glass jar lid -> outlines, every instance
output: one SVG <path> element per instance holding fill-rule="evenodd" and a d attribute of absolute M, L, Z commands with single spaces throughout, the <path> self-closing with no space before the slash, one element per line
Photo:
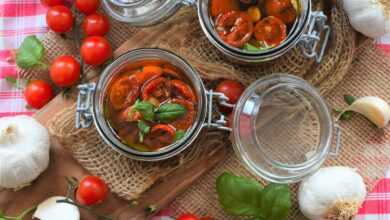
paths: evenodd
<path fill-rule="evenodd" d="M 154 24 L 164 20 L 170 16 L 178 10 L 182 4 L 182 1 L 176 0 L 103 0 L 102 2 L 105 10 L 110 16 L 117 20 L 128 23 L 135 26 L 146 26 Z"/>
<path fill-rule="evenodd" d="M 316 90 L 305 81 L 295 76 L 284 74 L 277 74 L 266 77 L 255 82 L 246 90 L 235 107 L 233 130 L 235 151 L 249 169 L 258 175 L 270 181 L 284 183 L 297 182 L 318 169 L 325 160 L 329 152 L 332 141 L 333 124 L 329 110 L 323 99 Z"/>

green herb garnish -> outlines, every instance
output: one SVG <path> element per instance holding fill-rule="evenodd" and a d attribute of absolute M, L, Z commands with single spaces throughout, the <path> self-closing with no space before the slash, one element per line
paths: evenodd
<path fill-rule="evenodd" d="M 24 39 L 21 45 L 16 54 L 16 63 L 20 68 L 27 69 L 35 67 L 39 67 L 46 68 L 47 66 L 46 64 L 42 62 L 44 55 L 44 47 L 40 40 L 35 36 L 33 35 L 34 36 L 29 36 Z"/>
<path fill-rule="evenodd" d="M 139 130 L 139 139 L 141 143 L 143 142 L 144 138 L 144 136 L 150 132 L 150 126 L 145 122 L 141 120 L 137 123 Z"/>
<path fill-rule="evenodd" d="M 344 100 L 348 105 L 352 105 L 354 101 L 355 103 L 356 99 L 354 96 L 348 95 L 344 95 Z"/>
<path fill-rule="evenodd" d="M 154 105 L 149 102 L 145 101 L 141 101 L 137 100 L 132 109 L 141 113 L 144 119 L 149 121 L 153 121 L 155 116 L 155 112 Z"/>
<path fill-rule="evenodd" d="M 281 220 L 286 218 L 292 205 L 291 198 L 291 193 L 287 185 L 275 184 L 269 184 L 264 188 L 256 181 L 248 178 L 236 176 L 230 173 L 225 172 L 217 178 L 216 186 L 220 204 L 227 213 L 238 216 L 243 216 L 258 220 Z"/>
<path fill-rule="evenodd" d="M 156 112 L 156 117 L 159 121 L 164 122 L 169 122 L 174 120 L 177 118 L 186 114 L 187 110 L 185 107 L 179 104 L 173 103 L 167 103 L 160 106 L 160 107 Z"/>
<path fill-rule="evenodd" d="M 177 132 L 176 130 L 175 137 L 175 141 L 177 141 L 181 139 L 185 136 L 186 132 L 187 131 L 178 130 Z"/>
<path fill-rule="evenodd" d="M 253 52 L 259 52 L 267 50 L 272 47 L 267 46 L 263 45 L 265 46 L 258 47 L 249 43 L 245 43 L 247 44 L 244 44 L 243 49 L 244 51 Z"/>

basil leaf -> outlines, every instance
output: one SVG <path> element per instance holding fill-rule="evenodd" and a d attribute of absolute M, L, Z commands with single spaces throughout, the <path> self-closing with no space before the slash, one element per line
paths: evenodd
<path fill-rule="evenodd" d="M 144 119 L 149 121 L 153 121 L 154 119 L 154 106 L 150 102 L 144 101 L 139 101 L 137 100 L 133 107 L 133 109 L 141 113 Z"/>
<path fill-rule="evenodd" d="M 292 207 L 291 194 L 289 187 L 286 185 L 279 184 L 275 184 L 271 183 L 265 187 L 261 194 L 261 201 L 260 210 L 261 214 L 265 219 L 270 220 L 282 220 L 287 218 L 289 211 Z"/>
<path fill-rule="evenodd" d="M 19 67 L 22 68 L 26 69 L 34 67 L 39 65 L 44 67 L 47 65 L 42 62 L 42 61 L 44 54 L 44 47 L 40 40 L 34 35 L 33 36 L 29 36 L 24 39 L 20 47 L 17 52 L 16 57 L 16 62 Z"/>
<path fill-rule="evenodd" d="M 354 96 L 348 95 L 344 95 L 344 100 L 348 105 L 352 105 L 354 101 L 355 103 L 356 99 Z"/>
<path fill-rule="evenodd" d="M 175 137 L 175 141 L 177 141 L 181 139 L 186 135 L 186 131 L 178 130 L 177 132 L 176 130 Z"/>
<path fill-rule="evenodd" d="M 230 173 L 225 172 L 217 178 L 216 186 L 218 195 L 219 201 L 225 211 L 230 214 L 241 216 L 245 216 L 258 217 L 260 214 L 259 209 L 261 202 L 262 190 L 262 186 L 256 181 L 247 178 L 236 176 Z"/>
<path fill-rule="evenodd" d="M 169 122 L 174 120 L 177 118 L 186 114 L 187 110 L 185 107 L 179 104 L 173 103 L 167 103 L 160 106 L 160 108 L 156 111 L 157 117 L 157 119 L 162 122 Z"/>
<path fill-rule="evenodd" d="M 149 133 L 150 131 L 150 126 L 143 121 L 141 120 L 139 121 L 138 121 L 137 125 L 140 131 L 139 132 L 139 139 L 141 143 L 142 143 L 144 139 L 144 135 Z"/>
<path fill-rule="evenodd" d="M 250 52 L 258 52 L 268 50 L 270 47 L 265 46 L 261 47 L 257 47 L 249 43 L 246 43 L 245 45 L 244 43 L 243 50 Z"/>

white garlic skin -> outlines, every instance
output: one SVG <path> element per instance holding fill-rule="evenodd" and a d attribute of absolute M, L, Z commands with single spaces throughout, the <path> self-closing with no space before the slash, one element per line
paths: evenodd
<path fill-rule="evenodd" d="M 299 207 L 302 213 L 310 220 L 325 220 L 324 216 L 332 207 L 337 201 L 348 201 L 355 202 L 360 206 L 367 194 L 366 187 L 362 178 L 354 169 L 348 167 L 338 166 L 334 166 L 332 167 L 328 167 L 322 168 L 314 174 L 303 181 L 300 186 L 298 194 Z"/>
<path fill-rule="evenodd" d="M 10 188 L 17 189 L 29 184 L 34 180 L 48 167 L 49 161 L 49 156 L 50 142 L 48 130 L 32 117 L 20 115 L 21 116 L 7 117 L 0 118 L 0 188 Z"/>

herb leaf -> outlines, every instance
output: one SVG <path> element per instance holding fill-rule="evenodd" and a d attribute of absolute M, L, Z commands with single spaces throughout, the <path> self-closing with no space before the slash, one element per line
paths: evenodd
<path fill-rule="evenodd" d="M 181 139 L 185 136 L 186 132 L 181 130 L 177 130 L 179 131 L 176 131 L 175 136 L 175 141 L 177 141 Z"/>
<path fill-rule="evenodd" d="M 140 131 L 139 132 L 139 139 L 141 143 L 142 143 L 144 139 L 144 135 L 148 134 L 150 131 L 150 126 L 143 121 L 141 120 L 139 121 L 138 121 L 137 125 Z"/>
<path fill-rule="evenodd" d="M 356 99 L 354 96 L 348 95 L 344 95 L 344 100 L 348 105 L 352 105 L 354 101 L 355 103 Z"/>
<path fill-rule="evenodd" d="M 157 119 L 162 122 L 169 122 L 174 120 L 177 118 L 186 114 L 187 110 L 185 107 L 179 104 L 173 103 L 167 103 L 160 106 L 160 108 L 156 111 L 157 117 Z"/>
<path fill-rule="evenodd" d="M 259 47 L 255 46 L 249 43 L 245 43 L 247 44 L 244 44 L 243 49 L 244 51 L 253 52 L 258 52 L 267 50 L 272 47 L 267 46 L 263 45 L 265 46 Z"/>
<path fill-rule="evenodd" d="M 149 121 L 153 121 L 155 116 L 154 109 L 154 105 L 149 102 L 145 101 L 141 101 L 137 100 L 133 107 L 133 110 L 135 110 L 141 113 L 144 119 Z"/>
<path fill-rule="evenodd" d="M 270 183 L 272 184 L 267 185 L 262 192 L 261 199 L 260 211 L 264 219 L 271 220 L 281 220 L 286 218 L 292 205 L 291 199 L 291 195 L 288 185 L 276 184 Z"/>
<path fill-rule="evenodd" d="M 256 181 L 243 177 L 236 176 L 230 173 L 225 172 L 217 178 L 216 186 L 220 204 L 221 204 L 224 210 L 230 214 L 241 216 L 250 216 L 254 217 L 259 216 L 259 208 L 261 204 L 262 186 Z"/>
<path fill-rule="evenodd" d="M 44 54 L 44 47 L 40 40 L 34 35 L 33 36 L 29 36 L 24 39 L 21 45 L 16 54 L 16 64 L 21 68 L 26 69 L 38 66 L 46 67 L 46 65 L 42 61 Z"/>

